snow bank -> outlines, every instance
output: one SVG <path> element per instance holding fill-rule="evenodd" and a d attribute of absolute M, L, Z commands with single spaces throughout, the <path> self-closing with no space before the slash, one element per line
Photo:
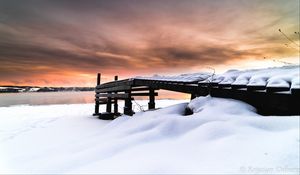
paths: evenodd
<path fill-rule="evenodd" d="M 263 117 L 256 114 L 254 108 L 240 101 L 207 97 L 199 97 L 189 103 L 181 103 L 154 111 L 138 113 L 133 117 L 123 116 L 111 121 L 103 121 L 90 116 L 94 106 L 90 104 L 80 105 L 23 106 L 0 108 L 0 173 L 146 173 L 177 173 L 222 173 L 250 174 L 283 173 L 299 173 L 299 116 L 283 117 Z M 186 106 L 190 107 L 195 113 L 189 116 L 183 116 Z M 172 101 L 165 101 L 163 105 L 170 105 Z"/>

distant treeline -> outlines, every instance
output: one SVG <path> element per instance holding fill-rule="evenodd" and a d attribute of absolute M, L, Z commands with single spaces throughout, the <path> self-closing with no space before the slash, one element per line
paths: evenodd
<path fill-rule="evenodd" d="M 0 86 L 0 93 L 12 93 L 29 92 L 55 92 L 72 91 L 94 91 L 94 87 L 46 87 L 28 86 Z"/>

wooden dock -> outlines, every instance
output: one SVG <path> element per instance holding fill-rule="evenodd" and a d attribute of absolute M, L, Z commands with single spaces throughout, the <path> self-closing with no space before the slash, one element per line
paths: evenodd
<path fill-rule="evenodd" d="M 243 101 L 255 107 L 256 107 L 258 113 L 264 115 L 300 115 L 300 102 L 299 98 L 300 96 L 299 89 L 294 89 L 283 87 L 251 86 L 247 85 L 222 84 L 220 83 L 206 83 L 195 81 L 188 82 L 184 81 L 156 80 L 136 78 L 120 80 L 119 81 L 116 75 L 114 81 L 101 84 L 101 74 L 99 73 L 97 77 L 97 85 L 95 89 L 95 111 L 94 115 L 102 119 L 113 119 L 116 117 L 121 115 L 118 109 L 118 100 L 124 100 L 125 104 L 123 114 L 132 116 L 134 112 L 132 109 L 132 100 L 138 96 L 145 96 L 149 98 L 148 109 L 155 109 L 155 96 L 159 96 L 157 92 L 159 89 L 190 94 L 192 99 L 199 96 L 205 96 L 209 94 L 213 97 L 229 98 Z M 100 112 L 99 110 L 99 105 L 106 105 L 106 112 Z"/>

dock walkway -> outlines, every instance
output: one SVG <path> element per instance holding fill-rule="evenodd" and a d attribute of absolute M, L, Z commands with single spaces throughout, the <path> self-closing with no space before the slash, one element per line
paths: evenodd
<path fill-rule="evenodd" d="M 222 83 L 198 81 L 161 80 L 151 79 L 135 78 L 120 80 L 119 81 L 116 75 L 114 81 L 100 84 L 101 74 L 98 74 L 97 79 L 97 85 L 95 89 L 95 111 L 94 115 L 98 116 L 103 119 L 113 119 L 121 114 L 118 110 L 118 100 L 124 100 L 125 104 L 123 113 L 126 115 L 132 115 L 135 113 L 132 109 L 132 100 L 137 96 L 145 96 L 149 97 L 148 109 L 155 109 L 155 96 L 158 96 L 158 90 L 166 90 L 183 93 L 190 94 L 192 99 L 199 96 L 211 95 L 213 97 L 230 98 L 243 101 L 255 107 L 256 107 L 258 113 L 264 115 L 300 115 L 299 89 L 285 86 L 283 87 L 277 86 L 271 87 L 259 85 L 256 86 L 247 84 Z M 99 105 L 106 105 L 106 112 L 99 112 Z"/>

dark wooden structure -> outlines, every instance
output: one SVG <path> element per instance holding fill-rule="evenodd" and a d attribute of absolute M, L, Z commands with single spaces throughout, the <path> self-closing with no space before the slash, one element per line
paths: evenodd
<path fill-rule="evenodd" d="M 118 110 L 118 100 L 125 100 L 124 115 L 132 115 L 135 113 L 132 109 L 132 100 L 137 96 L 148 96 L 149 98 L 148 109 L 155 109 L 155 96 L 158 95 L 157 90 L 161 89 L 178 92 L 191 94 L 191 99 L 192 99 L 198 96 L 205 96 L 209 94 L 214 97 L 229 98 L 240 100 L 252 105 L 257 109 L 259 114 L 266 115 L 300 115 L 300 105 L 299 101 L 300 93 L 299 89 L 283 88 L 278 87 L 256 86 L 225 84 L 198 82 L 199 81 L 190 82 L 180 81 L 139 79 L 137 78 L 118 80 L 117 75 L 114 81 L 102 84 L 100 82 L 101 74 L 98 74 L 97 79 L 97 85 L 95 89 L 96 94 L 95 97 L 95 115 L 102 119 L 113 119 L 120 114 Z M 103 104 L 106 104 L 106 112 L 99 113 L 99 105 Z M 112 113 L 112 104 L 114 104 L 114 110 Z"/>

